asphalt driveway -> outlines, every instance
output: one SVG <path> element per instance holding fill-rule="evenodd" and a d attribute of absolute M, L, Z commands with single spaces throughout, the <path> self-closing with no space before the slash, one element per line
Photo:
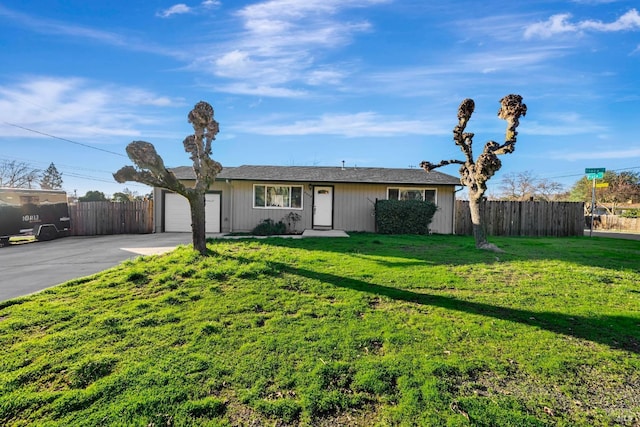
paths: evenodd
<path fill-rule="evenodd" d="M 69 280 L 94 274 L 117 265 L 123 261 L 142 255 L 161 253 L 172 250 L 178 245 L 191 243 L 191 233 L 156 233 L 152 234 L 95 236 L 85 237 L 67 237 L 51 241 L 12 245 L 0 248 L 0 301 L 6 300 L 34 293 Z"/>

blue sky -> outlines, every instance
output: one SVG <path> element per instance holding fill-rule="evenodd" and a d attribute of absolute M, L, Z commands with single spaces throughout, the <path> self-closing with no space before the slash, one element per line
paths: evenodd
<path fill-rule="evenodd" d="M 214 144 L 213 157 L 227 167 L 247 164 L 340 166 L 343 160 L 351 167 L 411 167 L 423 160 L 463 159 L 451 138 L 459 103 L 466 98 L 474 98 L 477 108 L 467 130 L 475 133 L 476 156 L 487 140 L 503 141 L 505 122 L 496 117 L 500 99 L 511 92 L 522 95 L 529 111 L 521 121 L 515 153 L 502 157 L 503 168 L 490 183 L 490 191 L 497 192 L 501 175 L 527 171 L 569 186 L 581 177 L 586 167 L 604 167 L 609 170 L 640 169 L 640 14 L 637 1 L 593 0 L 508 2 L 496 1 L 353 0 L 173 1 L 0 0 L 0 160 L 16 160 L 44 170 L 52 161 L 62 173 L 65 190 L 83 195 L 90 189 L 112 194 L 126 187 L 142 194 L 149 189 L 137 183 L 117 184 L 110 174 L 130 163 L 124 149 L 133 139 L 152 142 L 169 167 L 190 164 L 181 142 L 192 130 L 186 119 L 189 111 L 200 99 L 212 104 L 221 130 Z M 439 170 L 457 176 L 455 164 Z"/>

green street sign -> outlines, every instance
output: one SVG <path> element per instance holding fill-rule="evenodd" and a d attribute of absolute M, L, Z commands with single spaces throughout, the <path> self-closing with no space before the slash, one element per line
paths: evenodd
<path fill-rule="evenodd" d="M 587 175 L 587 179 L 590 180 L 599 179 L 603 179 L 606 169 L 604 168 L 585 168 L 585 174 Z"/>

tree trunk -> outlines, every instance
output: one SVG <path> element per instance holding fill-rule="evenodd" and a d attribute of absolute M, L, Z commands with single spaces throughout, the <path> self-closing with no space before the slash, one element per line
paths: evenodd
<path fill-rule="evenodd" d="M 192 234 L 193 246 L 201 255 L 205 256 L 207 255 L 206 240 L 205 208 L 205 192 L 190 192 L 188 199 L 190 204 L 192 225 Z"/>
<path fill-rule="evenodd" d="M 475 240 L 477 248 L 482 248 L 488 244 L 484 228 L 482 224 L 481 215 L 481 198 L 475 196 L 470 193 L 469 204 L 470 212 L 471 216 L 473 233 Z"/>
<path fill-rule="evenodd" d="M 493 244 L 488 242 L 482 220 L 482 195 L 473 194 L 470 190 L 469 195 L 469 206 L 471 215 L 473 232 L 476 244 L 476 248 L 500 253 L 505 252 Z"/>

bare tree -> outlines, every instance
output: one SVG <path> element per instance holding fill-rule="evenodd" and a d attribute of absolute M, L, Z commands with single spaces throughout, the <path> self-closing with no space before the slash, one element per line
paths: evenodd
<path fill-rule="evenodd" d="M 474 236 L 477 248 L 496 251 L 501 251 L 495 245 L 488 243 L 481 219 L 481 202 L 487 189 L 486 183 L 501 167 L 501 162 L 497 155 L 512 153 L 515 149 L 517 130 L 520 116 L 525 116 L 527 109 L 520 95 L 510 94 L 500 100 L 501 107 L 498 113 L 498 117 L 507 121 L 507 126 L 504 145 L 493 141 L 487 142 L 481 154 L 474 161 L 472 148 L 474 133 L 464 132 L 476 105 L 472 99 L 465 99 L 460 105 L 458 111 L 458 123 L 453 132 L 454 143 L 459 146 L 466 160 L 443 160 L 436 165 L 426 161 L 421 162 L 420 166 L 427 172 L 440 167 L 451 164 L 460 164 L 461 183 L 468 187 L 469 201 Z"/>
<path fill-rule="evenodd" d="M 563 186 L 559 183 L 545 178 L 537 178 L 532 171 L 525 171 L 516 173 L 508 173 L 502 176 L 500 183 L 500 187 L 503 191 L 499 199 L 516 201 L 539 200 L 550 201 L 559 197 L 559 193 L 563 190 Z"/>
<path fill-rule="evenodd" d="M 559 200 L 563 199 L 564 193 L 564 187 L 561 183 L 544 178 L 539 180 L 536 184 L 536 197 L 540 200 L 548 201 Z"/>
<path fill-rule="evenodd" d="M 523 171 L 525 172 L 513 173 L 508 173 L 503 175 L 500 182 L 500 186 L 502 193 L 500 198 L 505 200 L 524 201 L 533 198 L 536 192 L 536 183 L 537 179 L 531 171 Z"/>
<path fill-rule="evenodd" d="M 24 162 L 10 161 L 4 160 L 0 162 L 0 187 L 27 188 L 31 188 L 32 183 L 37 182 L 40 171 L 29 166 L 29 164 Z"/>
<path fill-rule="evenodd" d="M 222 165 L 216 161 L 210 158 L 212 142 L 219 131 L 219 125 L 214 119 L 214 110 L 208 103 L 201 101 L 195 105 L 187 117 L 194 129 L 194 134 L 186 137 L 183 143 L 186 152 L 190 153 L 196 178 L 194 187 L 187 187 L 178 180 L 174 174 L 166 168 L 162 159 L 157 153 L 154 146 L 150 143 L 143 141 L 134 141 L 127 146 L 126 150 L 129 157 L 137 167 L 129 166 L 123 167 L 114 174 L 114 178 L 120 183 L 134 181 L 153 186 L 165 188 L 182 195 L 188 199 L 190 205 L 192 224 L 192 238 L 194 248 L 203 255 L 207 255 L 205 227 L 205 193 L 213 183 L 217 175 L 222 169 Z"/>

